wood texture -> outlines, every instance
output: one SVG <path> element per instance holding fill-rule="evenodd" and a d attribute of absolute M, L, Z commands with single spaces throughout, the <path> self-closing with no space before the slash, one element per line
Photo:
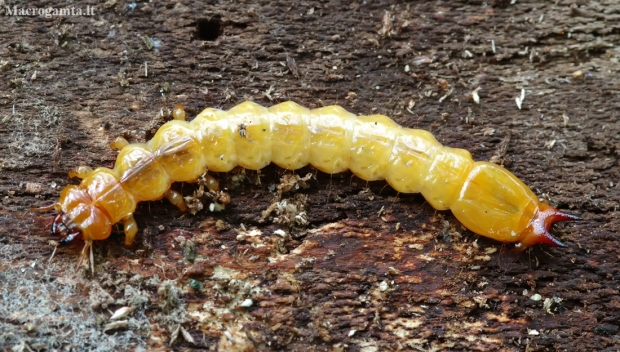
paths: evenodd
<path fill-rule="evenodd" d="M 37 17 L 9 16 L 2 5 L 0 33 L 0 220 L 0 349 L 123 348 L 242 351 L 265 350 L 381 351 L 390 349 L 487 351 L 608 350 L 618 347 L 618 198 L 618 59 L 619 6 L 613 1 L 516 1 L 389 2 L 307 1 L 293 6 L 288 2 L 181 2 L 127 3 L 113 0 L 95 5 L 95 16 Z M 85 270 L 73 275 L 81 245 L 59 249 L 50 263 L 50 215 L 26 213 L 30 207 L 51 204 L 69 181 L 67 171 L 80 164 L 111 167 L 117 154 L 106 146 L 119 134 L 133 142 L 146 141 L 168 118 L 175 104 L 183 103 L 190 118 L 209 105 L 227 109 L 247 99 L 267 106 L 291 99 L 311 109 L 336 103 L 357 114 L 380 113 L 392 117 L 399 125 L 430 130 L 443 145 L 471 150 L 474 159 L 499 161 L 554 206 L 583 216 L 584 222 L 556 226 L 556 235 L 570 246 L 566 249 L 539 248 L 520 254 L 462 229 L 452 214 L 434 211 L 419 195 L 398 195 L 382 182 L 364 182 L 348 174 L 329 177 L 308 167 L 293 175 L 271 165 L 259 173 L 237 169 L 216 175 L 231 201 L 223 212 L 200 211 L 194 216 L 181 213 L 166 202 L 141 203 L 135 215 L 141 230 L 136 248 L 124 250 L 122 233 L 95 247 L 95 275 Z M 110 326 L 111 311 L 130 306 L 133 312 Z M 40 1 L 10 4 L 33 9 L 59 5 Z M 178 184 L 173 187 L 189 197 L 198 189 L 194 184 Z M 526 94 L 518 109 L 522 88 Z"/>

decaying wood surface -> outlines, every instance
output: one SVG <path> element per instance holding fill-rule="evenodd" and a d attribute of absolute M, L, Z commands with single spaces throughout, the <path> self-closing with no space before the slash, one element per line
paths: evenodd
<path fill-rule="evenodd" d="M 29 350 L 97 349 L 261 351 L 274 350 L 371 351 L 400 350 L 539 351 L 617 350 L 620 310 L 618 261 L 619 133 L 620 6 L 615 0 L 505 1 L 306 1 L 292 5 L 288 1 L 138 2 L 109 1 L 69 5 L 76 7 L 95 6 L 95 16 L 32 17 L 11 15 L 6 7 L 37 8 L 65 5 L 57 2 L 2 2 L 0 9 L 0 220 L 0 349 Z M 260 172 L 240 170 L 216 175 L 232 199 L 224 211 L 183 214 L 165 202 L 141 203 L 135 215 L 141 230 L 136 248 L 124 249 L 122 232 L 95 244 L 94 276 L 85 268 L 74 274 L 81 245 L 54 248 L 49 230 L 52 214 L 27 213 L 28 208 L 53 203 L 69 180 L 66 172 L 77 165 L 112 166 L 117 154 L 106 146 L 119 134 L 134 142 L 146 141 L 167 118 L 173 105 L 183 103 L 191 117 L 207 107 L 229 108 L 246 99 L 265 105 L 291 100 L 312 108 L 336 103 L 357 114 L 385 113 L 402 125 L 431 130 L 443 144 L 470 150 L 475 159 L 502 163 L 553 205 L 583 217 L 584 222 L 556 225 L 556 233 L 570 248 L 535 248 L 525 254 L 465 231 L 449 212 L 435 212 L 420 195 L 397 194 L 383 182 L 366 183 L 347 173 L 329 176 L 307 167 L 294 173 L 270 166 Z M 189 197 L 198 189 L 193 184 L 178 184 L 173 187 Z M 109 319 L 119 309 L 120 318 Z"/>

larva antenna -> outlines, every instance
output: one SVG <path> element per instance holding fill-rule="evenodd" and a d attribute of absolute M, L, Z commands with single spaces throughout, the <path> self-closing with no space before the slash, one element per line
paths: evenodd
<path fill-rule="evenodd" d="M 59 210 L 61 205 L 58 202 L 51 205 L 37 208 L 31 208 L 30 207 L 29 212 L 48 212 L 54 210 Z"/>
<path fill-rule="evenodd" d="M 524 231 L 522 240 L 516 245 L 516 250 L 523 250 L 537 244 L 543 244 L 556 247 L 568 247 L 552 235 L 549 231 L 552 226 L 555 222 L 582 220 L 580 217 L 562 212 L 559 210 L 552 207 L 546 203 L 540 203 L 538 211 L 531 220 L 529 225 Z"/>

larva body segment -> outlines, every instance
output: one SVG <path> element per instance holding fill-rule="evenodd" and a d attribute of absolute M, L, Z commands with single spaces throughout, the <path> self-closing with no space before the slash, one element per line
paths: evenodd
<path fill-rule="evenodd" d="M 452 212 L 466 227 L 474 232 L 480 231 L 492 238 L 499 237 L 506 240 L 515 239 L 521 240 L 519 235 L 523 233 L 525 229 L 539 210 L 539 200 L 528 187 L 506 170 L 488 162 L 477 162 L 475 168 L 470 171 L 458 197 L 451 207 Z"/>
<path fill-rule="evenodd" d="M 272 126 L 272 139 L 271 143 L 272 151 L 272 162 L 285 169 L 292 170 L 297 169 L 310 163 L 311 135 L 309 128 L 311 118 L 309 110 L 292 102 L 286 102 L 269 108 L 270 119 Z"/>
<path fill-rule="evenodd" d="M 352 137 L 350 158 L 349 163 L 349 169 L 357 176 L 362 179 L 371 181 L 382 180 L 386 179 L 388 168 L 388 161 L 393 151 L 393 146 L 402 128 L 386 116 L 380 115 L 373 115 L 371 116 L 363 116 L 355 119 L 355 125 Z"/>
<path fill-rule="evenodd" d="M 164 124 L 147 144 L 128 144 L 122 139 L 112 142 L 120 151 L 114 169 L 79 167 L 71 174 L 83 178 L 81 184 L 68 186 L 62 191 L 59 203 L 54 207 L 61 213 L 54 222 L 53 232 L 62 234 L 68 241 L 81 234 L 88 246 L 92 241 L 108 238 L 114 223 L 123 221 L 126 234 L 126 244 L 130 246 L 138 228 L 132 216 L 137 203 L 166 197 L 181 209 L 186 207 L 180 195 L 169 189 L 172 182 L 196 180 L 206 170 L 226 172 L 238 165 L 257 171 L 272 162 L 286 169 L 294 170 L 309 164 L 326 173 L 338 173 L 348 169 L 364 180 L 386 180 L 395 190 L 405 193 L 421 193 L 432 206 L 439 210 L 451 209 L 464 226 L 476 233 L 506 243 L 515 243 L 522 249 L 538 243 L 563 245 L 547 232 L 554 222 L 577 219 L 540 202 L 529 188 L 504 168 L 487 162 L 474 162 L 467 150 L 444 147 L 427 131 L 403 128 L 386 116 L 378 115 L 357 117 L 338 106 L 331 106 L 309 110 L 290 101 L 267 108 L 251 102 L 245 102 L 228 111 L 206 109 L 190 122 L 184 121 L 184 111 L 175 106 L 174 120 Z"/>
<path fill-rule="evenodd" d="M 94 200 L 94 206 L 102 210 L 110 216 L 111 223 L 117 223 L 134 210 L 137 202 L 136 197 L 132 194 L 126 191 L 125 187 L 119 181 L 120 177 L 116 170 L 112 170 L 105 168 L 99 168 L 83 179 L 82 184 L 88 191 L 89 196 Z"/>
<path fill-rule="evenodd" d="M 450 209 L 457 197 L 459 192 L 462 187 L 467 176 L 474 166 L 474 163 L 469 152 L 465 150 L 446 147 L 438 148 L 426 177 L 423 182 L 421 192 L 425 198 L 435 209 L 442 210 Z"/>
<path fill-rule="evenodd" d="M 190 124 L 184 121 L 173 120 L 166 124 L 165 127 L 160 128 L 155 135 L 147 144 L 150 149 L 155 152 L 155 159 L 173 182 L 177 182 L 194 181 L 203 173 L 206 161 L 203 153 L 200 147 L 200 142 L 196 137 Z"/>
<path fill-rule="evenodd" d="M 155 200 L 159 198 L 170 186 L 172 182 L 167 174 L 155 157 L 155 155 L 146 144 L 131 144 L 122 149 L 116 161 L 114 169 L 124 190 L 132 196 L 133 196 L 136 202 Z M 95 195 L 94 201 L 104 194 Z"/>
<path fill-rule="evenodd" d="M 338 106 L 330 106 L 311 110 L 311 118 L 309 122 L 311 136 L 310 143 L 310 162 L 313 166 L 322 171 L 328 173 L 337 173 L 342 172 L 348 169 L 350 164 L 351 145 L 356 116 L 346 111 Z"/>
<path fill-rule="evenodd" d="M 190 122 L 194 134 L 199 141 L 201 146 L 201 150 L 205 158 L 206 165 L 209 165 L 209 170 L 216 172 L 227 172 L 233 169 L 237 164 L 236 148 L 234 135 L 239 132 L 238 126 L 234 126 L 234 122 L 227 118 L 226 112 L 215 109 L 206 109 Z"/>
<path fill-rule="evenodd" d="M 240 132 L 233 134 L 233 142 L 235 146 L 238 165 L 246 169 L 257 170 L 261 169 L 270 163 L 272 154 L 271 138 L 271 122 L 268 118 L 268 109 L 256 104 L 247 102 L 234 107 L 228 111 L 229 116 L 235 116 L 231 119 L 235 124 L 231 125 Z"/>
<path fill-rule="evenodd" d="M 405 193 L 420 193 L 428 172 L 430 169 L 438 149 L 442 147 L 440 143 L 439 144 L 429 131 L 410 129 L 401 129 L 399 135 L 394 144 L 393 151 L 388 162 L 390 167 L 386 180 L 395 190 Z"/>

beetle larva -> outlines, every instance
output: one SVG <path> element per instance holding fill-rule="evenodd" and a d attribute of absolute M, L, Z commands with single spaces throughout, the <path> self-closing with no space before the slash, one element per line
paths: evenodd
<path fill-rule="evenodd" d="M 251 102 L 245 102 L 227 111 L 208 108 L 190 122 L 186 122 L 183 107 L 175 107 L 173 115 L 176 119 L 163 125 L 147 144 L 128 144 L 122 137 L 110 145 L 120 150 L 114 169 L 79 167 L 69 173 L 82 179 L 81 184 L 67 186 L 61 193 L 59 202 L 52 207 L 59 212 L 51 232 L 64 236 L 63 243 L 82 236 L 86 244 L 83 255 L 93 240 L 103 240 L 109 236 L 113 224 L 123 221 L 126 238 L 125 245 L 131 245 L 138 228 L 132 215 L 138 202 L 166 198 L 183 210 L 185 206 L 181 195 L 169 189 L 172 182 L 193 181 L 206 171 L 227 172 L 238 166 L 257 171 L 272 162 L 287 170 L 295 170 L 309 164 L 326 173 L 338 173 L 349 169 L 363 180 L 386 180 L 396 191 L 406 193 L 421 193 L 436 210 L 450 210 L 463 225 L 475 233 L 506 243 L 515 243 L 520 250 L 539 243 L 555 246 L 565 246 L 548 232 L 554 222 L 579 219 L 578 217 L 563 213 L 540 201 L 526 185 L 502 167 L 488 162 L 474 162 L 468 151 L 443 146 L 427 131 L 401 127 L 384 115 L 357 116 L 336 105 L 310 110 L 289 101 L 267 108 Z"/>

